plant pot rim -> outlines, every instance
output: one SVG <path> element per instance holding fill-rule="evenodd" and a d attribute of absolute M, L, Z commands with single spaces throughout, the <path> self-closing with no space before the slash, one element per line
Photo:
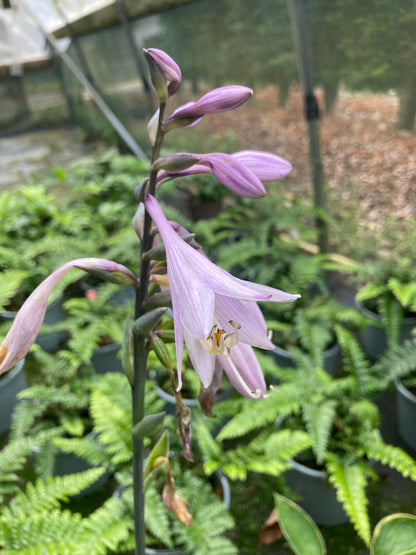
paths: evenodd
<path fill-rule="evenodd" d="M 15 318 L 21 307 L 19 309 L 14 311 L 15 310 L 9 311 L 11 310 L 1 310 L 0 313 L 0 317 L 5 320 L 12 320 Z M 47 305 L 47 310 L 50 308 L 55 306 L 62 302 L 63 297 L 63 293 L 62 291 L 57 294 L 57 296 Z M 29 296 L 31 292 L 27 294 Z"/>
<path fill-rule="evenodd" d="M 374 320 L 381 322 L 382 318 L 379 314 L 373 311 L 367 307 L 360 301 L 356 299 L 355 298 L 355 303 L 358 310 L 359 310 L 366 316 Z M 403 322 L 404 321 L 410 324 L 413 322 L 416 327 L 416 315 L 414 316 L 407 316 L 403 318 Z"/>
<path fill-rule="evenodd" d="M 327 472 L 323 470 L 319 470 L 310 468 L 307 466 L 292 459 L 290 459 L 290 463 L 292 467 L 293 468 L 298 471 L 302 473 L 310 476 L 316 478 L 325 479 L 327 476 Z"/>
<path fill-rule="evenodd" d="M 291 360 L 292 360 L 292 355 L 290 351 L 281 347 L 277 345 L 275 345 L 271 352 L 274 352 L 286 359 Z M 338 342 L 335 342 L 333 345 L 324 351 L 324 355 L 329 357 L 334 354 L 340 350 L 340 346 Z"/>
<path fill-rule="evenodd" d="M 395 384 L 396 388 L 400 393 L 402 395 L 409 400 L 415 404 L 416 404 L 416 395 L 415 395 L 408 390 L 402 383 L 399 379 L 396 379 Z"/>
<path fill-rule="evenodd" d="M 0 388 L 8 387 L 7 386 L 8 384 L 13 381 L 18 374 L 22 371 L 24 364 L 24 360 L 26 359 L 22 359 L 9 371 L 0 376 Z"/>

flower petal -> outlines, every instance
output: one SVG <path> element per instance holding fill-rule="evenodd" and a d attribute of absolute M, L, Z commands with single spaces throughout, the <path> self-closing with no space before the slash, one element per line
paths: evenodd
<path fill-rule="evenodd" d="M 266 152 L 250 150 L 246 150 L 231 154 L 231 157 L 239 161 L 252 171 L 262 182 L 274 181 L 284 177 L 292 170 L 292 165 L 286 160 L 277 155 Z"/>
<path fill-rule="evenodd" d="M 266 192 L 259 178 L 247 167 L 236 159 L 229 155 L 221 153 L 209 153 L 211 154 L 201 155 L 201 162 L 207 163 L 211 168 L 212 172 L 219 181 L 233 192 L 245 198 L 260 198 L 265 196 Z"/>
<path fill-rule="evenodd" d="M 203 347 L 201 342 L 184 329 L 184 337 L 186 346 L 193 366 L 202 384 L 205 388 L 209 387 L 213 379 L 216 357 L 214 354 L 210 353 Z"/>
<path fill-rule="evenodd" d="M 246 397 L 257 400 L 263 398 L 267 388 L 261 368 L 253 350 L 250 346 L 240 343 L 232 348 L 229 356 L 219 355 L 218 358 L 228 378 L 236 390 Z"/>
<path fill-rule="evenodd" d="M 253 302 L 241 301 L 241 300 L 216 294 L 215 297 L 215 318 L 222 329 L 230 329 L 229 320 L 232 320 L 240 325 L 238 332 L 240 342 L 267 350 L 271 350 L 275 347 L 268 337 L 267 328 L 261 311 L 257 304 Z"/>
<path fill-rule="evenodd" d="M 9 331 L 0 346 L 0 374 L 9 370 L 20 360 L 24 358 L 35 340 L 42 325 L 47 307 L 49 297 L 54 287 L 73 266 L 107 278 L 113 275 L 118 282 L 126 280 L 130 283 L 137 283 L 135 276 L 125 267 L 110 260 L 94 258 L 83 258 L 71 261 L 57 269 L 40 284 L 26 300 L 18 312 Z"/>
<path fill-rule="evenodd" d="M 189 102 L 177 108 L 166 121 L 166 123 L 176 119 L 199 118 L 207 114 L 215 114 L 236 109 L 248 100 L 252 96 L 253 91 L 246 87 L 234 85 L 236 86 L 226 86 L 211 90 L 195 102 Z"/>

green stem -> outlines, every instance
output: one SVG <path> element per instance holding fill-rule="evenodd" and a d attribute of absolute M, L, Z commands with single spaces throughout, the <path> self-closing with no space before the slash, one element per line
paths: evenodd
<path fill-rule="evenodd" d="M 144 461 L 144 448 L 143 439 L 132 435 L 132 462 L 134 503 L 135 555 L 145 555 L 145 536 L 144 513 L 145 508 L 144 495 L 144 477 L 143 473 Z M 143 419 L 145 407 L 145 394 L 147 359 L 146 336 L 133 336 L 133 364 L 134 372 L 132 388 L 132 427 Z M 136 290 L 135 309 L 135 320 L 144 313 L 143 303 L 147 295 L 149 282 L 149 262 L 143 259 L 143 253 L 151 248 L 153 240 L 151 229 L 152 220 L 149 215 L 146 211 L 145 216 L 143 235 L 141 243 L 140 268 L 140 287 Z M 164 134 L 162 127 L 165 105 L 161 104 L 160 110 L 157 136 L 152 155 L 152 164 L 159 156 Z M 148 192 L 154 195 L 156 188 L 157 173 L 151 170 L 149 178 Z"/>

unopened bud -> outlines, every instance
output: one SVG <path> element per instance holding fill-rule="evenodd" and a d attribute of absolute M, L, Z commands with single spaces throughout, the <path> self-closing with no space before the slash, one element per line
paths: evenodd
<path fill-rule="evenodd" d="M 153 163 L 152 168 L 155 171 L 164 170 L 168 172 L 175 172 L 185 170 L 191 167 L 196 164 L 200 161 L 199 157 L 188 154 L 173 154 L 160 157 Z"/>
<path fill-rule="evenodd" d="M 164 342 L 161 338 L 154 335 L 151 339 L 151 346 L 156 355 L 158 359 L 165 368 L 170 369 L 172 368 L 171 356 L 168 348 Z"/>
<path fill-rule="evenodd" d="M 149 67 L 152 84 L 156 92 L 161 103 L 166 103 L 167 97 L 167 81 L 165 75 L 160 66 L 156 61 L 153 56 L 149 55 L 145 49 L 144 53 Z"/>
<path fill-rule="evenodd" d="M 167 311 L 167 307 L 159 307 L 161 308 L 156 308 L 142 315 L 133 323 L 132 330 L 134 335 L 148 335 L 151 330 L 156 326 L 160 319 L 165 313 Z"/>

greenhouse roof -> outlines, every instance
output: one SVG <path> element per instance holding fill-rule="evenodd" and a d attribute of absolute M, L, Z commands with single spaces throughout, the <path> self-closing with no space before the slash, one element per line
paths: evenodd
<path fill-rule="evenodd" d="M 9 72 L 17 75 L 21 69 L 50 58 L 50 51 L 43 31 L 51 33 L 57 38 L 67 37 L 69 33 L 68 23 L 71 23 L 71 31 L 77 35 L 93 32 L 108 26 L 120 24 L 120 10 L 124 8 L 126 15 L 130 19 L 146 16 L 191 0 L 188 0 L 118 0 L 19 0 L 15 0 L 9 8 L 0 8 L 0 73 Z M 62 48 L 67 47 L 68 41 L 61 42 Z"/>

